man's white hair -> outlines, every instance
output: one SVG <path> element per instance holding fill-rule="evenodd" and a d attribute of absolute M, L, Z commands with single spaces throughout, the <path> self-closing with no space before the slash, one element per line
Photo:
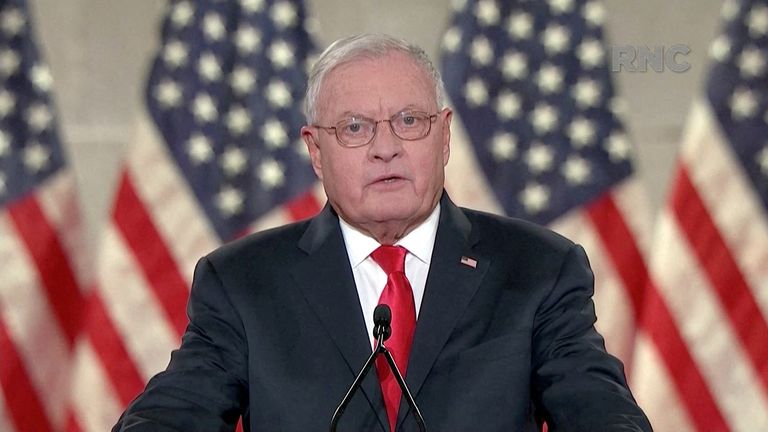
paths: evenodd
<path fill-rule="evenodd" d="M 367 58 L 374 59 L 383 57 L 392 52 L 400 52 L 413 59 L 416 64 L 422 67 L 434 83 L 435 97 L 438 108 L 442 109 L 445 105 L 445 90 L 441 76 L 424 50 L 420 47 L 405 40 L 382 34 L 361 34 L 337 40 L 332 44 L 319 56 L 310 73 L 305 101 L 305 113 L 308 124 L 313 124 L 317 118 L 317 105 L 321 86 L 325 78 L 333 69 L 342 64 L 361 58 Z"/>

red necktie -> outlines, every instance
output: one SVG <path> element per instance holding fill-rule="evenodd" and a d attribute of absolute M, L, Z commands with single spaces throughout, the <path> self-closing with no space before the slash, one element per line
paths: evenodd
<path fill-rule="evenodd" d="M 408 360 L 416 322 L 415 308 L 412 289 L 410 284 L 405 275 L 404 267 L 407 250 L 400 246 L 394 246 L 382 245 L 371 254 L 374 260 L 387 274 L 387 282 L 378 304 L 388 304 L 392 313 L 392 334 L 385 344 L 392 354 L 403 377 L 405 377 Z M 383 356 L 378 356 L 376 363 L 377 372 L 381 383 L 382 391 L 391 431 L 395 430 L 397 417 L 401 396 L 401 391 L 396 380 Z"/>

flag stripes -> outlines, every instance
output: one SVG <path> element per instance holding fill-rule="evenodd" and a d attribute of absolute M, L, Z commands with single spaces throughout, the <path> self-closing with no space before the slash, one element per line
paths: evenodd
<path fill-rule="evenodd" d="M 30 363 L 23 360 L 17 351 L 11 336 L 7 330 L 8 326 L 0 310 L 0 356 L 3 360 L 0 364 L 0 384 L 3 390 L 6 406 L 15 430 L 24 431 L 49 431 L 54 429 L 36 389 L 29 377 L 29 373 L 25 365 Z"/>
<path fill-rule="evenodd" d="M 637 360 L 633 360 L 634 367 L 643 369 L 643 373 L 634 371 L 632 383 L 647 380 L 644 369 L 649 368 L 666 367 L 680 397 L 697 430 L 728 430 L 726 422 L 716 403 L 707 383 L 691 353 L 672 312 L 653 282 L 649 281 L 646 286 L 645 301 L 641 314 L 641 320 L 638 324 L 649 337 L 659 354 L 662 363 L 644 364 Z M 642 402 L 656 397 L 655 391 L 637 398 Z M 654 421 L 656 416 L 650 416 Z"/>
<path fill-rule="evenodd" d="M 3 331 L 0 382 L 10 420 L 16 425 L 13 430 L 57 430 L 61 422 L 69 392 L 69 375 L 65 373 L 70 364 L 70 355 L 78 333 L 83 304 L 79 278 L 75 274 L 69 258 L 80 251 L 71 249 L 80 243 L 74 238 L 79 221 L 72 205 L 57 202 L 57 190 L 52 193 L 47 189 L 71 190 L 72 183 L 70 174 L 60 173 L 49 178 L 34 194 L 30 194 L 6 206 L 0 217 L 0 259 L 6 269 L 0 289 L 0 325 Z M 65 200 L 72 198 L 71 193 L 61 193 Z M 48 209 L 57 209 L 51 218 L 47 213 Z"/>
<path fill-rule="evenodd" d="M 67 253 L 62 246 L 55 229 L 47 219 L 35 195 L 29 195 L 6 207 L 14 226 L 14 230 L 24 244 L 24 248 L 31 257 L 48 301 L 52 307 L 52 311 L 69 344 L 73 344 L 79 332 L 79 316 L 82 309 L 82 299 L 79 287 L 71 268 Z"/>
<path fill-rule="evenodd" d="M 159 233 L 150 214 L 146 210 L 136 193 L 133 180 L 129 173 L 124 173 L 119 183 L 113 216 L 115 226 L 139 266 L 153 293 L 164 311 L 169 324 L 180 337 L 183 333 L 187 323 L 186 315 L 178 312 L 185 310 L 187 298 L 189 294 L 188 281 L 184 280 L 175 261 L 170 255 L 167 249 L 166 243 Z"/>
<path fill-rule="evenodd" d="M 96 290 L 89 298 L 87 326 L 85 330 L 89 344 L 84 346 L 83 350 L 87 350 L 94 359 L 86 363 L 92 368 L 103 372 L 104 378 L 108 382 L 118 399 L 122 406 L 127 405 L 144 386 L 144 379 L 131 359 L 131 355 L 123 342 L 123 338 L 114 325 L 107 312 L 102 300 Z"/>
<path fill-rule="evenodd" d="M 677 218 L 677 222 L 705 274 L 718 297 L 733 328 L 751 361 L 765 390 L 768 391 L 768 367 L 762 367 L 768 357 L 768 325 L 757 304 L 745 279 L 692 183 L 685 166 L 681 165 L 674 181 L 675 187 L 673 194 L 676 198 L 672 203 L 672 210 Z"/>

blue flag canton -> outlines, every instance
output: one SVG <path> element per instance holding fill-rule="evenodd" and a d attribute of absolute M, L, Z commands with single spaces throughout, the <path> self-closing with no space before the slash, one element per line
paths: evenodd
<path fill-rule="evenodd" d="M 41 183 L 65 164 L 65 158 L 55 125 L 55 115 L 50 96 L 52 77 L 48 68 L 41 60 L 34 42 L 32 28 L 26 2 L 18 0 L 0 2 L 0 208 L 32 192 Z"/>
<path fill-rule="evenodd" d="M 242 233 L 257 218 L 309 189 L 315 180 L 307 152 L 297 133 L 305 121 L 301 108 L 306 86 L 306 61 L 313 48 L 309 35 L 304 29 L 305 11 L 302 2 L 284 0 L 194 1 L 173 1 L 163 27 L 163 44 L 153 66 L 147 90 L 149 109 L 173 156 L 215 229 L 223 240 L 231 239 Z"/>
<path fill-rule="evenodd" d="M 443 39 L 442 71 L 448 92 L 471 141 L 480 165 L 497 198 L 508 214 L 546 224 L 572 209 L 586 204 L 632 173 L 632 149 L 615 112 L 617 106 L 607 64 L 602 32 L 605 10 L 598 1 L 559 0 L 506 2 L 491 0 L 462 3 Z"/>
<path fill-rule="evenodd" d="M 729 144 L 751 182 L 765 209 L 768 209 L 768 1 L 725 1 L 722 14 L 726 22 L 725 31 L 714 40 L 710 48 L 710 55 L 714 62 L 708 79 L 707 94 Z"/>

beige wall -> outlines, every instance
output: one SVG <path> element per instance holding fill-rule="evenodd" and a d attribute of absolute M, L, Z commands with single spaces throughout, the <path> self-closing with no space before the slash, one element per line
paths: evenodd
<path fill-rule="evenodd" d="M 111 199 L 119 156 L 130 140 L 135 113 L 140 107 L 145 76 L 151 56 L 157 45 L 160 19 L 166 2 L 158 0 L 31 0 L 31 5 L 36 16 L 37 32 L 56 81 L 54 86 L 64 139 L 80 177 L 82 197 L 93 239 L 96 228 L 103 220 Z M 661 202 L 689 104 L 701 86 L 707 63 L 708 44 L 717 30 L 720 1 L 711 0 L 604 0 L 608 13 L 607 29 L 611 45 L 665 45 L 684 44 L 690 46 L 691 52 L 686 59 L 692 66 L 686 73 L 658 72 L 633 73 L 623 72 L 614 74 L 620 94 L 626 102 L 626 122 L 638 146 L 639 168 L 655 206 Z M 361 31 L 392 33 L 422 44 L 437 60 L 439 41 L 450 14 L 450 2 L 438 0 L 312 0 L 309 5 L 319 44 L 323 45 L 340 36 Z"/>

